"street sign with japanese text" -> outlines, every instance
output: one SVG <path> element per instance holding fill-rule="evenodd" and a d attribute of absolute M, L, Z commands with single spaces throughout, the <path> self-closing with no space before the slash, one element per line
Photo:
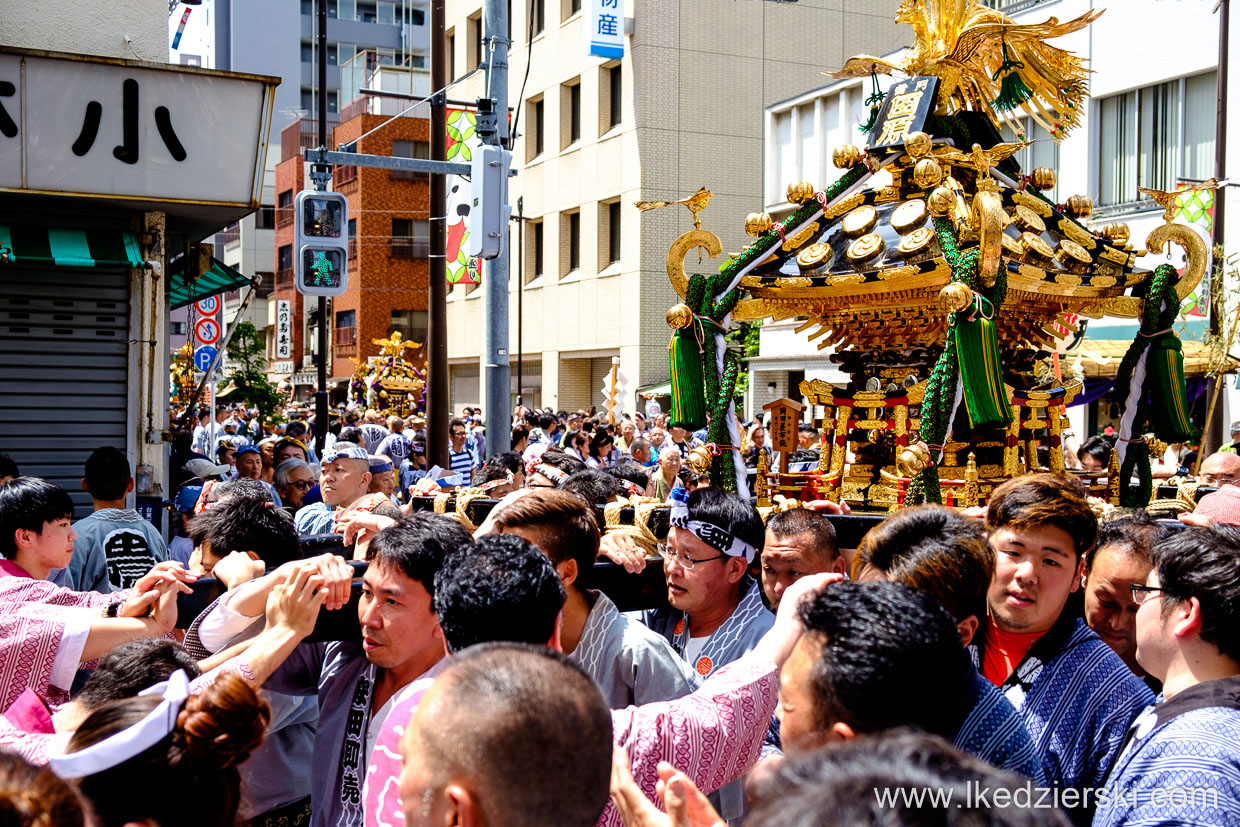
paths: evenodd
<path fill-rule="evenodd" d="M 292 346 L 292 328 L 291 324 L 292 316 L 290 300 L 277 300 L 276 321 L 276 359 L 287 359 L 291 356 Z"/>
<path fill-rule="evenodd" d="M 624 49 L 624 0 L 589 0 L 589 13 L 585 28 L 588 41 L 588 54 L 611 59 L 619 59 L 623 57 Z"/>
<path fill-rule="evenodd" d="M 348 223 L 348 203 L 344 196 L 335 192 L 303 191 L 298 194 L 295 204 L 294 274 L 296 290 L 305 295 L 334 297 L 341 295 L 347 291 Z"/>
<path fill-rule="evenodd" d="M 0 46 L 0 189 L 226 205 L 259 205 L 273 91 L 272 79 L 171 66 L 164 67 L 75 55 L 32 54 Z"/>

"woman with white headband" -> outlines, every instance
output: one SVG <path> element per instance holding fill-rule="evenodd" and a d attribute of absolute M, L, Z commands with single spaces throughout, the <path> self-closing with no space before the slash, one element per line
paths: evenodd
<path fill-rule="evenodd" d="M 184 672 L 176 672 L 171 679 L 134 698 L 115 701 L 93 712 L 76 731 L 64 756 L 52 759 L 50 768 L 65 780 L 75 780 L 81 793 L 94 811 L 97 827 L 123 827 L 132 823 L 157 827 L 223 827 L 234 824 L 241 793 L 238 768 L 261 743 L 270 715 L 269 707 L 243 678 L 228 672 L 199 694 L 189 696 L 189 683 Z"/>

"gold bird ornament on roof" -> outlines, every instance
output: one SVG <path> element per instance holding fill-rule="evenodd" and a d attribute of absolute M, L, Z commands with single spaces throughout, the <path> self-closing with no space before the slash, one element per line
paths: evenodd
<path fill-rule="evenodd" d="M 1088 85 L 1083 59 L 1044 42 L 1083 29 L 1099 17 L 1101 10 L 1091 11 L 1062 24 L 1054 16 L 1040 24 L 1018 24 L 1002 12 L 982 6 L 977 0 L 903 0 L 894 20 L 913 27 L 916 40 L 898 64 L 870 56 L 851 57 L 840 71 L 829 73 L 832 77 L 847 78 L 898 72 L 910 76 L 934 76 L 940 79 L 939 99 L 951 111 L 969 110 L 985 112 L 997 126 L 1009 125 L 1021 135 L 1020 110 L 1048 130 L 1057 142 L 1079 123 Z"/>
<path fill-rule="evenodd" d="M 691 212 L 695 228 L 701 230 L 701 222 L 699 214 L 708 204 L 714 193 L 703 186 L 695 193 L 686 198 L 676 201 L 636 201 L 635 205 L 639 211 L 643 212 L 661 208 L 675 204 L 683 204 Z"/>
<path fill-rule="evenodd" d="M 1202 191 L 1213 190 L 1219 186 L 1216 178 L 1211 178 L 1205 181 L 1191 185 L 1177 191 L 1165 191 L 1137 186 L 1138 192 L 1149 197 L 1165 209 L 1164 218 L 1167 222 L 1172 221 L 1176 207 L 1176 203 L 1180 196 Z"/>

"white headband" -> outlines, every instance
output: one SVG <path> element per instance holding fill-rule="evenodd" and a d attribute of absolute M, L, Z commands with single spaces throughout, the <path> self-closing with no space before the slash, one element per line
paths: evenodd
<path fill-rule="evenodd" d="M 535 467 L 534 472 L 540 474 L 556 484 L 557 487 L 561 486 L 568 478 L 569 474 L 562 470 L 546 464 L 540 464 Z"/>
<path fill-rule="evenodd" d="M 684 489 L 678 488 L 672 490 L 669 500 L 670 507 L 669 526 L 687 530 L 706 544 L 727 555 L 735 557 L 744 557 L 747 563 L 752 563 L 757 553 L 756 548 L 714 524 L 690 519 L 687 503 L 687 493 Z"/>
<path fill-rule="evenodd" d="M 72 779 L 88 777 L 121 764 L 154 746 L 173 732 L 181 708 L 189 695 L 189 681 L 185 671 L 178 670 L 165 681 L 141 691 L 140 696 L 162 694 L 162 701 L 139 722 L 85 749 L 50 759 L 50 767 L 55 774 L 63 779 Z"/>

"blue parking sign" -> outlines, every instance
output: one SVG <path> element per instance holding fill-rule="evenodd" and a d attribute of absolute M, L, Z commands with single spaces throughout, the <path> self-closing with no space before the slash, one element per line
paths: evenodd
<path fill-rule="evenodd" d="M 217 354 L 217 348 L 210 346 L 201 346 L 194 352 L 194 362 L 195 368 L 199 371 L 206 371 L 211 365 Z"/>

